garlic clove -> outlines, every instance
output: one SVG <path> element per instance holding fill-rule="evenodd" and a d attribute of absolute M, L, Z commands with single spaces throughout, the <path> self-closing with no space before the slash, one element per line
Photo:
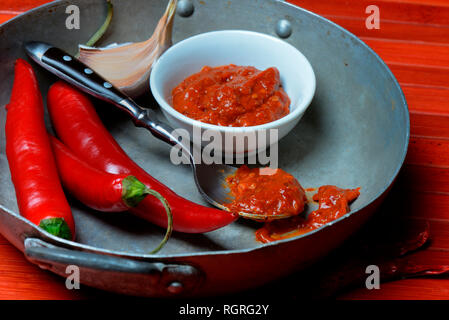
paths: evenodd
<path fill-rule="evenodd" d="M 174 16 L 177 4 L 177 0 L 170 0 L 166 10 L 164 14 L 159 21 L 152 36 L 147 41 L 124 44 L 115 44 L 102 48 L 79 46 L 79 59 L 106 79 L 122 90 L 131 97 L 136 97 L 144 93 L 149 86 L 148 81 L 151 71 L 151 66 L 159 57 L 162 53 L 172 45 L 172 32 Z"/>

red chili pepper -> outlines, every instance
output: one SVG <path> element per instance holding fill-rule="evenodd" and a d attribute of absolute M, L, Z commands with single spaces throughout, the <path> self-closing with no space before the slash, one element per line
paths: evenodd
<path fill-rule="evenodd" d="M 96 210 L 108 212 L 114 212 L 125 211 L 138 205 L 147 195 L 151 195 L 160 201 L 165 210 L 168 227 L 165 236 L 158 246 L 151 253 L 153 254 L 159 251 L 165 244 L 168 240 L 172 232 L 173 224 L 173 220 L 170 206 L 164 198 L 157 192 L 148 188 L 133 176 L 125 174 L 111 174 L 94 168 L 78 158 L 62 143 L 56 138 L 50 135 L 50 141 L 53 148 L 54 156 L 61 180 L 66 189 L 85 205 Z"/>
<path fill-rule="evenodd" d="M 158 191 L 170 204 L 173 214 L 173 228 L 177 231 L 189 233 L 200 233 L 212 231 L 227 225 L 236 220 L 238 216 L 229 212 L 199 205 L 179 196 L 166 186 L 152 177 L 129 158 L 103 125 L 89 99 L 83 94 L 64 82 L 58 82 L 50 88 L 48 95 L 48 108 L 55 129 L 59 137 L 77 156 L 98 169 L 117 174 L 130 174 L 134 176 L 151 189 Z M 153 198 L 147 197 L 136 207 L 130 210 L 136 215 L 162 227 L 167 225 L 166 216 L 160 203 Z"/>
<path fill-rule="evenodd" d="M 75 227 L 70 207 L 65 196 L 60 182 L 44 120 L 44 111 L 42 99 L 34 73 L 30 65 L 22 59 L 18 59 L 15 64 L 15 78 L 10 103 L 6 106 L 7 116 L 5 129 L 6 135 L 6 151 L 13 183 L 15 188 L 19 210 L 24 217 L 48 232 L 65 239 L 73 239 L 75 234 Z"/>
<path fill-rule="evenodd" d="M 63 144 L 56 137 L 50 136 L 50 140 L 52 145 L 56 163 L 63 186 L 76 198 L 87 206 L 98 211 L 113 212 L 117 212 L 129 210 L 129 208 L 137 206 L 151 191 L 142 183 L 133 176 L 124 174 L 111 174 L 97 169 L 87 164 L 78 158 Z"/>

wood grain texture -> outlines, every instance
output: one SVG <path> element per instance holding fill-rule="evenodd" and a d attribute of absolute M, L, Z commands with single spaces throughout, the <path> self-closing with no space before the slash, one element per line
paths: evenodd
<path fill-rule="evenodd" d="M 406 98 L 410 111 L 431 114 L 436 115 L 449 115 L 449 90 L 440 88 L 434 88 L 422 86 L 402 85 L 402 88 Z"/>
<path fill-rule="evenodd" d="M 19 14 L 38 6 L 52 1 L 46 0 L 2 0 L 0 4 L 0 13 L 4 12 L 7 13 L 15 14 Z"/>
<path fill-rule="evenodd" d="M 410 120 L 412 124 L 411 129 L 411 135 L 416 136 L 432 138 L 439 139 L 437 138 L 449 139 L 449 115 L 444 115 L 428 113 L 412 111 L 410 113 Z"/>
<path fill-rule="evenodd" d="M 449 280 L 445 279 L 424 279 L 407 279 L 381 284 L 380 290 L 356 289 L 348 293 L 340 295 L 339 299 L 354 300 L 354 299 L 361 300 L 394 300 L 398 299 L 405 300 L 446 300 L 449 295 Z"/>
<path fill-rule="evenodd" d="M 390 0 L 390 2 L 400 3 L 413 4 L 422 4 L 438 6 L 443 7 L 449 7 L 449 4 L 447 0 Z"/>
<path fill-rule="evenodd" d="M 361 39 L 372 48 L 375 52 L 381 56 L 384 61 L 388 64 L 427 66 L 430 67 L 449 67 L 449 44 L 439 44 L 424 42 L 411 42 L 399 40 L 393 40 L 381 39 L 362 37 Z M 432 60 L 428 58 L 432 56 Z"/>
<path fill-rule="evenodd" d="M 391 70 L 394 74 L 401 85 L 411 85 L 429 87 L 439 88 L 444 89 L 449 89 L 449 68 L 445 67 L 423 66 L 419 65 L 403 64 L 390 63 L 389 66 Z"/>
<path fill-rule="evenodd" d="M 359 0 L 355 1 L 347 0 L 315 1 L 313 0 L 291 0 L 291 2 L 311 11 L 317 13 L 342 26 L 359 37 L 377 38 L 393 40 L 421 41 L 440 43 L 449 43 L 449 26 L 446 19 L 449 15 L 449 7 L 440 3 L 427 2 L 422 4 L 401 2 L 389 0 L 382 0 L 373 2 L 366 0 Z M 366 13 L 366 8 L 373 4 L 379 7 L 380 15 L 380 29 L 367 29 L 365 23 L 366 19 L 370 13 Z"/>
<path fill-rule="evenodd" d="M 441 139 L 412 136 L 410 140 L 408 152 L 406 160 L 407 164 L 435 166 L 440 167 L 445 167 L 449 168 L 449 139 Z"/>
<path fill-rule="evenodd" d="M 0 13 L 0 24 L 1 24 L 7 21 L 16 16 L 15 14 L 10 14 Z"/>
<path fill-rule="evenodd" d="M 48 300 L 59 299 L 57 300 L 76 299 L 80 299 L 92 296 L 91 290 L 87 288 L 81 288 L 84 290 L 70 290 L 66 289 L 64 282 L 62 278 L 49 272 L 41 270 L 36 266 L 30 263 L 26 260 L 21 252 L 8 243 L 4 237 L 0 236 L 0 299 L 27 300 L 39 300 L 43 299 Z"/>
<path fill-rule="evenodd" d="M 321 15 L 339 24 L 361 38 L 387 63 L 401 84 L 410 109 L 411 131 L 410 145 L 405 164 L 397 183 L 402 193 L 395 206 L 395 210 L 399 210 L 401 215 L 414 219 L 424 220 L 430 223 L 432 239 L 428 249 L 412 254 L 413 262 L 440 265 L 449 265 L 449 0 L 328 0 L 324 1 L 308 0 L 289 0 L 291 2 Z M 84 287 L 76 291 L 67 290 L 62 279 L 27 262 L 21 253 L 0 236 L 0 299 L 80 299 L 106 296 L 108 294 Z M 339 299 L 449 299 L 449 278 L 421 278 L 401 280 L 382 284 L 380 290 L 355 289 L 340 295 Z M 1 0 L 0 5 L 0 24 L 17 14 L 49 1 L 45 0 Z M 365 20 L 368 15 L 365 10 L 369 4 L 375 4 L 380 8 L 381 22 L 381 30 L 368 30 L 365 26 Z"/>
<path fill-rule="evenodd" d="M 418 3 L 403 3 L 395 1 L 381 0 L 371 1 L 373 0 L 356 0 L 358 1 L 346 0 L 318 1 L 313 0 L 293 0 L 288 2 L 290 2 L 304 8 L 324 16 L 336 16 L 360 19 L 364 16 L 368 16 L 367 9 L 370 5 L 376 5 L 379 9 L 382 21 L 408 22 L 412 24 L 429 24 L 446 26 L 449 13 L 449 7 L 437 5 L 432 5 L 430 2 L 426 4 Z"/>
<path fill-rule="evenodd" d="M 416 24 L 406 23 L 399 21 L 389 21 L 381 20 L 381 24 L 380 29 L 367 29 L 365 25 L 366 17 L 358 18 L 335 16 L 326 15 L 325 17 L 334 22 L 340 25 L 352 33 L 360 37 L 365 37 L 395 40 L 405 40 L 414 42 L 418 41 L 422 42 L 449 43 L 449 26 L 443 26 L 427 24 Z"/>

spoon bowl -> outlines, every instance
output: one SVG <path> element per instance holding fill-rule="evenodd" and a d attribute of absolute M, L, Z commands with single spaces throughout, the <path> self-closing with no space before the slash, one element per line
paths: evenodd
<path fill-rule="evenodd" d="M 233 198 L 226 183 L 226 178 L 234 173 L 238 169 L 235 167 L 223 164 L 212 164 L 208 165 L 202 164 L 193 164 L 195 181 L 200 192 L 207 201 L 217 207 L 224 210 L 229 211 L 225 204 L 232 202 Z M 262 215 L 253 213 L 239 212 L 238 215 L 244 218 L 258 221 L 262 221 L 288 218 L 292 216 L 285 214 L 267 215 Z"/>

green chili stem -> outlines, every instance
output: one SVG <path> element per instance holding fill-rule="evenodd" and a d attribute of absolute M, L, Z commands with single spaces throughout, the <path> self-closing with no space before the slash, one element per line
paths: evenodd
<path fill-rule="evenodd" d="M 64 219 L 65 218 L 54 217 L 56 218 L 50 218 L 44 219 L 40 221 L 39 226 L 40 227 L 51 234 L 64 239 L 71 240 L 72 240 L 72 235 L 69 227 Z"/>
<path fill-rule="evenodd" d="M 108 8 L 107 16 L 104 22 L 100 28 L 93 34 L 91 38 L 87 41 L 85 45 L 89 47 L 91 47 L 95 45 L 101 38 L 104 35 L 108 28 L 111 22 L 113 15 L 113 5 L 110 0 L 107 0 L 107 4 Z M 75 57 L 78 58 L 80 53 L 78 52 Z"/>
<path fill-rule="evenodd" d="M 122 180 L 122 199 L 125 204 L 130 208 L 135 207 L 148 195 L 149 195 L 148 188 L 141 182 L 135 177 L 130 175 Z"/>
<path fill-rule="evenodd" d="M 161 250 L 164 245 L 166 244 L 170 237 L 172 233 L 173 229 L 173 218 L 170 206 L 166 200 L 162 195 L 155 191 L 151 189 L 146 190 L 150 196 L 151 195 L 157 198 L 163 205 L 166 211 L 167 215 L 167 228 L 166 233 L 163 239 L 160 243 L 154 250 L 150 252 L 150 254 L 154 254 Z"/>
<path fill-rule="evenodd" d="M 167 226 L 167 230 L 163 240 L 161 242 L 150 254 L 154 254 L 161 250 L 162 248 L 169 239 L 172 232 L 173 226 L 173 219 L 171 209 L 167 201 L 162 195 L 155 191 L 149 188 L 139 181 L 136 177 L 132 176 L 128 176 L 122 180 L 122 199 L 125 204 L 130 208 L 135 207 L 147 196 L 151 195 L 157 198 L 163 205 L 166 211 L 168 221 Z"/>

